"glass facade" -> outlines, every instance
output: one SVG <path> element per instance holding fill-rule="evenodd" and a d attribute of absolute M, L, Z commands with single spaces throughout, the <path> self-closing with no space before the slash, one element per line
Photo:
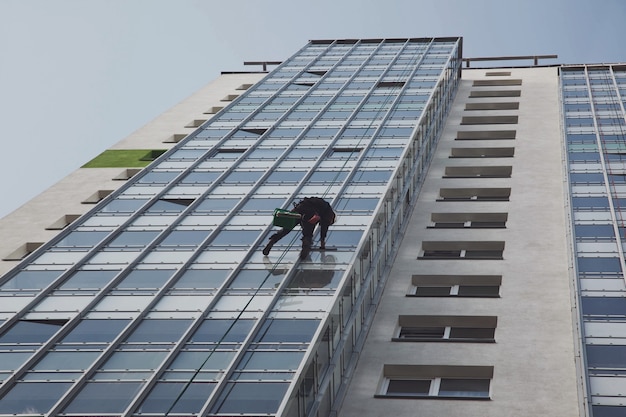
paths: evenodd
<path fill-rule="evenodd" d="M 621 398 L 626 387 L 626 297 L 624 251 L 626 240 L 626 226 L 623 221 L 626 216 L 626 67 L 605 65 L 561 67 L 560 74 L 568 173 L 577 288 L 582 337 L 582 355 L 586 372 L 588 406 L 593 417 L 609 417 L 626 414 L 626 409 Z"/>
<path fill-rule="evenodd" d="M 355 354 L 383 286 L 396 241 L 420 185 L 459 81 L 461 64 L 461 38 L 424 38 L 416 39 L 311 41 L 232 103 L 52 240 L 32 254 L 0 280 L 0 415 L 96 416 L 237 415 L 291 416 L 328 415 L 341 398 L 355 362 Z M 331 202 L 339 218 L 327 236 L 333 251 L 313 252 L 307 260 L 299 261 L 299 233 L 292 233 L 266 258 L 260 252 L 272 231 L 272 210 L 288 207 L 305 196 L 320 196 Z"/>

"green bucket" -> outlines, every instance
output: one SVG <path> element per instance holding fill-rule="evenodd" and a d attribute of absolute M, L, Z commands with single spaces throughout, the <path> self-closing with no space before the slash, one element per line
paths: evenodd
<path fill-rule="evenodd" d="M 283 228 L 292 229 L 299 223 L 301 216 L 299 213 L 292 212 L 287 210 L 277 208 L 274 210 L 273 221 L 273 225 L 278 226 Z"/>

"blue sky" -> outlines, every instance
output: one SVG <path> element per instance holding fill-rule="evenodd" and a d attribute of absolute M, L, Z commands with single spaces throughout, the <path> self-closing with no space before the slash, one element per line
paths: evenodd
<path fill-rule="evenodd" d="M 626 62 L 626 0 L 324 0 L 301 2 L 290 0 L 54 0 L 0 0 L 0 179 L 0 217 L 4 216 L 218 76 L 221 71 L 246 70 L 242 63 L 247 60 L 284 60 L 311 39 L 452 36 L 464 36 L 464 57 L 511 55 L 559 54 L 558 63 Z"/>

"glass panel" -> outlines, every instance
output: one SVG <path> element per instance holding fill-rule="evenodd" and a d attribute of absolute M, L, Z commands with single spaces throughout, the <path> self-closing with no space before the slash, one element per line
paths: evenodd
<path fill-rule="evenodd" d="M 113 212 L 119 212 L 132 213 L 136 211 L 144 204 L 149 200 L 145 199 L 118 199 L 112 201 L 101 209 L 100 212 L 108 213 Z"/>
<path fill-rule="evenodd" d="M 338 202 L 336 206 L 336 211 L 340 212 L 343 211 L 350 211 L 354 210 L 365 211 L 373 211 L 380 200 L 377 198 L 341 198 Z"/>
<path fill-rule="evenodd" d="M 284 396 L 289 385 L 288 383 L 240 383 L 230 383 L 225 387 L 217 401 L 216 409 L 212 412 L 227 413 L 248 413 L 252 414 L 257 413 L 265 413 L 270 414 L 276 412 Z"/>
<path fill-rule="evenodd" d="M 162 200 L 158 200 L 147 209 L 146 212 L 149 213 L 170 212 L 177 213 L 181 212 L 194 201 L 191 199 L 164 199 Z"/>
<path fill-rule="evenodd" d="M 161 288 L 167 280 L 174 274 L 175 270 L 159 269 L 151 270 L 133 270 L 115 287 L 118 289 L 127 289 L 150 288 Z"/>
<path fill-rule="evenodd" d="M 267 319 L 263 324 L 261 329 L 255 339 L 256 342 L 310 342 L 319 324 L 319 320 L 303 319 Z"/>
<path fill-rule="evenodd" d="M 258 237 L 261 232 L 260 230 L 224 230 L 219 233 L 211 243 L 210 246 L 233 245 L 249 245 Z"/>
<path fill-rule="evenodd" d="M 495 328 L 463 328 L 451 327 L 449 338 L 458 340 L 469 339 L 481 339 L 490 340 L 494 339 Z"/>
<path fill-rule="evenodd" d="M 389 395 L 428 395 L 430 388 L 431 380 L 410 380 L 392 379 L 388 381 L 388 386 L 386 394 Z"/>
<path fill-rule="evenodd" d="M 612 345 L 586 345 L 588 366 L 594 368 L 594 367 L 609 368 L 626 368 L 626 346 Z"/>
<path fill-rule="evenodd" d="M 336 270 L 329 270 L 322 269 L 318 270 L 299 270 L 288 285 L 288 288 L 319 288 L 336 289 L 343 275 L 344 271 Z"/>
<path fill-rule="evenodd" d="M 172 412 L 177 413 L 198 413 L 209 397 L 215 387 L 215 383 L 192 383 L 190 384 L 182 382 L 159 382 L 155 386 L 137 412 L 142 413 L 158 413 L 160 414 Z"/>
<path fill-rule="evenodd" d="M 131 401 L 139 391 L 144 383 L 130 382 L 91 382 L 86 384 L 64 411 L 66 413 L 73 413 L 89 415 L 96 413 L 121 413 L 129 405 Z"/>
<path fill-rule="evenodd" d="M 202 241 L 206 239 L 211 232 L 211 230 L 175 230 L 165 237 L 165 238 L 160 244 L 160 246 L 198 246 Z"/>
<path fill-rule="evenodd" d="M 622 297 L 581 297 L 583 315 L 590 315 L 607 316 L 611 315 L 618 316 L 626 316 L 626 299 Z"/>
<path fill-rule="evenodd" d="M 241 211 L 269 211 L 273 212 L 274 208 L 279 208 L 283 206 L 286 200 L 285 198 L 252 198 L 245 203 L 241 208 Z"/>
<path fill-rule="evenodd" d="M 13 325 L 9 330 L 0 337 L 0 343 L 42 343 L 47 340 L 62 327 L 65 322 L 53 321 L 30 321 L 22 320 Z"/>
<path fill-rule="evenodd" d="M 172 288 L 187 288 L 191 289 L 196 288 L 217 288 L 221 286 L 230 272 L 230 270 L 210 269 L 205 270 L 197 269 L 192 270 L 188 270 L 179 278 L 177 282 L 172 285 Z"/>
<path fill-rule="evenodd" d="M 69 388 L 73 384 L 67 383 L 33 382 L 34 383 L 19 382 L 0 400 L 0 414 L 45 414 L 61 397 Z"/>
<path fill-rule="evenodd" d="M 61 275 L 63 271 L 21 271 L 1 287 L 2 290 L 23 289 L 42 289 L 46 287 L 57 278 Z"/>
<path fill-rule="evenodd" d="M 183 334 L 188 328 L 192 321 L 190 320 L 154 319 L 147 319 L 142 321 L 139 325 L 130 335 L 125 342 L 177 342 Z"/>
<path fill-rule="evenodd" d="M 79 343 L 100 342 L 100 343 L 113 341 L 130 321 L 131 320 L 82 320 L 62 341 L 62 343 Z"/>
<path fill-rule="evenodd" d="M 241 270 L 236 276 L 229 286 L 228 288 L 234 289 L 239 288 L 251 289 L 266 288 L 277 288 L 284 277 L 284 273 L 277 271 L 272 272 L 265 270 Z"/>
<path fill-rule="evenodd" d="M 126 231 L 119 234 L 108 246 L 111 247 L 126 247 L 130 246 L 135 247 L 144 247 L 154 239 L 160 233 L 157 231 Z"/>
<path fill-rule="evenodd" d="M 181 183 L 186 184 L 195 183 L 210 184 L 222 174 L 219 172 L 209 172 L 205 171 L 203 172 L 191 172 L 181 180 Z"/>
<path fill-rule="evenodd" d="M 0 353 L 0 370 L 15 370 L 19 368 L 23 363 L 28 358 L 32 355 L 32 352 L 8 352 L 4 351 Z"/>
<path fill-rule="evenodd" d="M 500 286 L 472 286 L 460 285 L 458 292 L 458 296 L 471 297 L 494 297 L 499 295 Z"/>
<path fill-rule="evenodd" d="M 400 331 L 399 337 L 409 339 L 440 339 L 444 337 L 445 327 L 402 327 Z"/>
<path fill-rule="evenodd" d="M 125 352 L 115 352 L 111 357 L 100 369 L 108 370 L 115 369 L 120 370 L 143 369 L 156 369 L 168 353 L 164 351 L 151 351 L 129 352 L 123 351 Z"/>
<path fill-rule="evenodd" d="M 84 270 L 86 271 L 78 270 L 70 278 L 57 288 L 62 290 L 73 289 L 100 289 L 107 285 L 111 280 L 119 271 L 115 270 Z"/>
<path fill-rule="evenodd" d="M 281 183 L 285 182 L 292 183 L 296 183 L 302 180 L 307 171 L 274 171 L 266 178 L 266 182 L 271 183 Z"/>
<path fill-rule="evenodd" d="M 215 211 L 229 211 L 241 200 L 237 198 L 226 198 L 220 199 L 214 198 L 216 199 L 208 199 L 200 203 L 195 209 L 195 211 L 206 211 L 210 212 Z"/>
<path fill-rule="evenodd" d="M 240 370 L 297 370 L 304 355 L 304 351 L 298 352 L 280 351 L 268 352 L 259 351 L 255 352 L 246 352 L 237 368 Z"/>
<path fill-rule="evenodd" d="M 358 244 L 363 234 L 363 230 L 339 230 L 331 228 L 328 233 L 327 242 L 331 242 L 335 245 L 342 247 L 356 247 Z"/>
<path fill-rule="evenodd" d="M 253 320 L 232 320 L 206 319 L 201 325 L 191 338 L 190 342 L 210 342 L 214 343 L 219 342 L 242 342 L 248 335 L 255 321 Z"/>
<path fill-rule="evenodd" d="M 439 396 L 444 397 L 489 397 L 489 388 L 490 380 L 486 379 L 452 379 L 442 378 L 439 391 Z"/>
<path fill-rule="evenodd" d="M 450 294 L 450 287 L 417 287 L 415 291 L 415 295 L 422 297 L 448 297 Z"/>
<path fill-rule="evenodd" d="M 173 363 L 167 368 L 172 369 L 197 370 L 219 370 L 226 369 L 234 357 L 236 352 L 232 351 L 182 351 L 177 356 Z"/>
<path fill-rule="evenodd" d="M 70 233 L 60 240 L 55 246 L 60 247 L 92 247 L 94 246 L 103 239 L 110 233 L 108 232 L 97 232 L 93 231 L 87 232 L 76 231 L 71 233 Z"/>
<path fill-rule="evenodd" d="M 36 370 L 84 370 L 89 368 L 89 367 L 102 352 L 97 351 L 53 351 L 48 353 L 31 369 Z"/>

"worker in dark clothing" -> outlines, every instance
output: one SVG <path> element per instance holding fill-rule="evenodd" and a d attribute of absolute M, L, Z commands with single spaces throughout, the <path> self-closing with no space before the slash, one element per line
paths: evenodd
<path fill-rule="evenodd" d="M 306 197 L 296 205 L 291 211 L 300 214 L 300 223 L 302 230 L 302 249 L 300 255 L 301 260 L 306 258 L 310 252 L 313 241 L 313 233 L 316 225 L 319 223 L 320 227 L 320 249 L 325 249 L 325 242 L 329 226 L 335 223 L 336 219 L 336 215 L 329 203 L 323 199 L 318 197 Z M 268 255 L 273 245 L 290 232 L 293 228 L 284 228 L 270 236 L 269 241 L 263 250 L 263 255 Z"/>

